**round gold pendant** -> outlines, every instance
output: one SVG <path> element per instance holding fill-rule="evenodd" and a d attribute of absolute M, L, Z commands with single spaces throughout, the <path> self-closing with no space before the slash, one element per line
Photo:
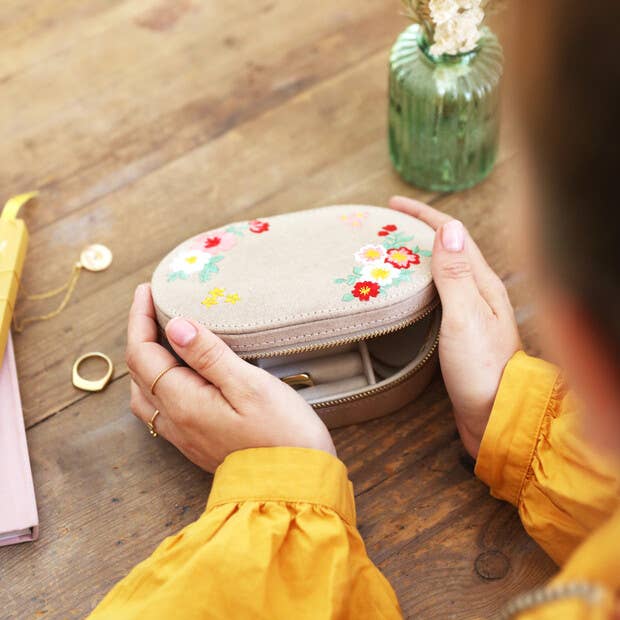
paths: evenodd
<path fill-rule="evenodd" d="M 83 267 L 88 270 L 94 272 L 102 271 L 106 269 L 111 265 L 113 256 L 111 250 L 102 244 L 94 244 L 86 247 L 81 253 L 80 258 L 80 262 Z"/>

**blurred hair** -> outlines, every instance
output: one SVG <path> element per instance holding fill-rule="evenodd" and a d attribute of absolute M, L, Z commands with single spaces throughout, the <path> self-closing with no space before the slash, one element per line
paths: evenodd
<path fill-rule="evenodd" d="M 536 184 L 541 200 L 536 217 L 541 225 L 538 242 L 550 270 L 567 292 L 576 298 L 612 347 L 612 353 L 620 364 L 620 190 L 620 3 L 616 0 L 516 0 L 513 15 L 518 39 L 511 47 L 520 72 L 519 90 L 520 108 Z"/>

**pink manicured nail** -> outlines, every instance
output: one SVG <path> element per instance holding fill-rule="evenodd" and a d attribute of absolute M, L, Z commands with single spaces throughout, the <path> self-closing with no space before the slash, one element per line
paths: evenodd
<path fill-rule="evenodd" d="M 463 250 L 465 236 L 463 224 L 457 220 L 452 220 L 443 226 L 442 235 L 442 244 L 445 249 L 450 252 L 459 252 Z"/>
<path fill-rule="evenodd" d="M 167 337 L 179 346 L 187 346 L 197 336 L 197 330 L 191 323 L 181 318 L 173 318 L 168 324 L 166 331 Z"/>

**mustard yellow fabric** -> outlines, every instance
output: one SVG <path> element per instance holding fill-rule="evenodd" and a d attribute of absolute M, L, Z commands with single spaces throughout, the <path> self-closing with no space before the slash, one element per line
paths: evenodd
<path fill-rule="evenodd" d="M 91 615 L 91 620 L 262 618 L 331 619 L 402 618 L 393 589 L 369 559 L 356 527 L 353 491 L 344 464 L 326 453 L 298 448 L 266 448 L 233 452 L 217 470 L 205 513 L 199 520 L 165 541 L 110 592 Z M 481 448 L 475 473 L 491 487 L 492 495 L 515 504 L 528 531 L 559 564 L 564 564 L 555 581 L 585 581 L 600 585 L 604 594 L 593 609 L 577 599 L 540 606 L 519 617 L 523 620 L 595 620 L 609 618 L 620 583 L 620 512 L 618 479 L 613 468 L 580 440 L 576 405 L 553 366 L 518 352 L 506 368 Z"/>
<path fill-rule="evenodd" d="M 217 470 L 205 513 L 199 520 L 163 542 L 153 555 L 139 565 L 107 595 L 91 616 L 92 620 L 246 619 L 324 619 L 401 618 L 397 598 L 389 584 L 367 556 L 363 542 L 356 528 L 353 491 L 343 462 L 324 452 L 297 448 L 248 449 L 231 454 Z"/>
<path fill-rule="evenodd" d="M 616 594 L 620 589 L 620 480 L 617 463 L 604 458 L 584 440 L 584 426 L 587 422 L 572 394 L 567 390 L 557 367 L 519 351 L 507 365 L 481 445 L 476 466 L 476 475 L 490 486 L 492 495 L 517 505 L 524 528 L 562 568 L 553 582 L 586 582 L 601 586 L 603 594 L 600 604 L 593 608 L 578 600 L 570 600 L 539 607 L 518 617 L 523 620 L 563 619 L 568 620 L 609 618 Z"/>

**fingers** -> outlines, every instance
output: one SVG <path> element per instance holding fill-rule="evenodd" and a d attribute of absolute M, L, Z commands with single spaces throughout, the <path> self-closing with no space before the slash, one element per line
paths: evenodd
<path fill-rule="evenodd" d="M 463 250 L 448 250 L 457 253 L 462 252 L 467 261 L 462 261 L 453 256 L 451 260 L 443 259 L 443 264 L 439 266 L 440 270 L 450 269 L 452 273 L 445 276 L 444 280 L 462 279 L 469 270 L 472 274 L 480 294 L 495 314 L 499 314 L 509 309 L 512 313 L 512 308 L 501 280 L 490 267 L 484 258 L 477 245 L 465 229 L 464 233 Z M 393 196 L 388 203 L 390 207 L 418 218 L 437 230 L 439 237 L 441 229 L 453 221 L 452 217 L 419 201 L 400 196 Z M 449 291 L 458 290 L 458 286 L 451 286 Z M 434 252 L 433 263 L 437 263 L 436 252 Z"/>
<path fill-rule="evenodd" d="M 453 219 L 451 216 L 441 212 L 422 202 L 401 196 L 393 196 L 389 201 L 389 207 L 393 209 L 413 216 L 423 221 L 437 231 L 439 227 Z"/>
<path fill-rule="evenodd" d="M 469 255 L 466 249 L 467 238 L 465 229 L 460 221 L 452 220 L 440 227 L 435 237 L 431 267 L 433 278 L 441 298 L 445 316 L 460 314 L 462 316 L 466 316 L 468 310 L 479 307 L 483 300 L 478 289 Z"/>
<path fill-rule="evenodd" d="M 488 264 L 482 253 L 477 245 L 466 231 L 466 244 L 471 263 L 474 274 L 480 293 L 496 315 L 499 315 L 506 311 L 513 312 L 512 307 L 505 286 L 501 279 Z"/>
<path fill-rule="evenodd" d="M 128 344 L 139 344 L 145 342 L 157 342 L 157 326 L 154 308 L 149 284 L 144 283 L 139 285 L 136 289 L 134 295 L 134 299 L 129 313 L 128 332 Z"/>
<path fill-rule="evenodd" d="M 153 381 L 161 371 L 177 363 L 176 358 L 157 342 L 157 325 L 149 285 L 140 285 L 136 290 L 134 300 L 129 315 L 126 356 L 126 362 L 133 379 L 144 393 L 149 393 Z M 169 406 L 174 404 L 174 396 L 171 391 L 162 389 L 172 383 L 176 390 L 187 390 L 200 388 L 205 385 L 205 381 L 188 368 L 175 368 L 163 376 L 158 382 L 154 401 L 156 405 Z M 169 396 L 167 400 L 162 396 Z"/>
<path fill-rule="evenodd" d="M 173 348 L 182 359 L 205 379 L 221 389 L 227 398 L 234 397 L 260 381 L 262 371 L 239 358 L 221 339 L 201 325 L 196 322 L 181 318 L 173 318 L 166 327 L 166 335 Z"/>
<path fill-rule="evenodd" d="M 158 407 L 147 397 L 132 379 L 130 387 L 131 395 L 130 405 L 132 413 L 145 424 L 151 421 L 157 409 L 161 410 L 153 424 L 157 433 L 168 439 L 170 439 L 171 421 L 166 411 Z"/>

